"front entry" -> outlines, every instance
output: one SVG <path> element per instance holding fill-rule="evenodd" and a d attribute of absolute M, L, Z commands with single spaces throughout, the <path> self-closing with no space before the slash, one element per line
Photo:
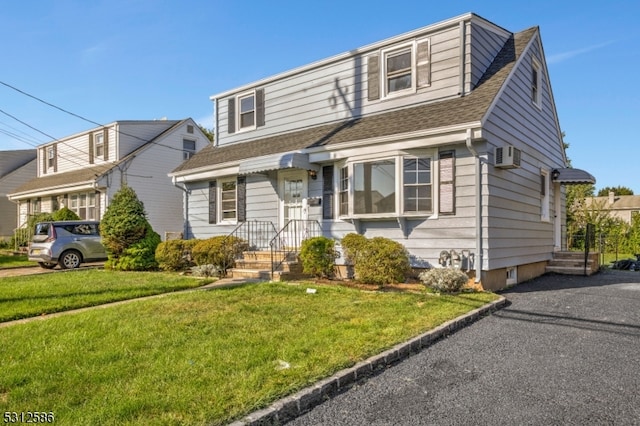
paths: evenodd
<path fill-rule="evenodd" d="M 304 201 L 308 195 L 308 187 L 307 172 L 304 170 L 294 169 L 288 170 L 280 171 L 278 175 L 279 183 L 279 200 L 280 204 L 279 219 L 279 226 L 281 230 L 291 220 L 307 219 L 306 204 Z M 295 241 L 300 241 L 300 236 L 296 235 L 296 231 L 292 227 L 284 237 L 291 244 Z"/>

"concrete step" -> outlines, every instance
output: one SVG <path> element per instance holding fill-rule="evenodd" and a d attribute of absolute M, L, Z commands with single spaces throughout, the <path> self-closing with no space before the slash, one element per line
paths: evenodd
<path fill-rule="evenodd" d="M 248 260 L 244 259 L 240 259 L 235 261 L 235 268 L 238 269 L 266 270 L 271 271 L 271 261 Z M 284 262 L 276 267 L 279 271 L 290 272 L 302 272 L 302 267 L 299 263 L 295 262 Z"/>
<path fill-rule="evenodd" d="M 247 251 L 243 253 L 243 259 L 246 260 L 271 261 L 271 251 Z M 285 260 L 290 261 L 297 261 L 297 253 L 294 252 L 287 255 Z M 282 259 L 283 253 L 281 252 L 276 252 L 275 256 L 278 260 Z"/>
<path fill-rule="evenodd" d="M 548 273 L 554 273 L 568 275 L 585 275 L 585 268 L 582 266 L 578 267 L 572 266 L 547 266 L 544 270 Z M 587 267 L 586 271 L 586 275 L 591 275 L 598 271 L 596 270 L 592 268 Z"/>

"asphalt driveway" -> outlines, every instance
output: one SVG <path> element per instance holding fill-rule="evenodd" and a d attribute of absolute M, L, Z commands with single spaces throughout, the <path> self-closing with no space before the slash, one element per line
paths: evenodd
<path fill-rule="evenodd" d="M 297 426 L 308 425 L 550 425 L 640 425 L 640 272 L 608 271 L 589 277 L 545 276 L 502 293 L 509 301 L 505 308 L 473 324 L 326 402 L 288 424 Z"/>

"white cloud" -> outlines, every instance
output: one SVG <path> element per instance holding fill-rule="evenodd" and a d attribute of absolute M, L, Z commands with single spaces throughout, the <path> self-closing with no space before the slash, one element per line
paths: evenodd
<path fill-rule="evenodd" d="M 570 51 L 551 55 L 547 57 L 547 63 L 550 64 L 562 62 L 571 58 L 603 48 L 614 43 L 612 40 L 607 42 L 601 43 Z"/>

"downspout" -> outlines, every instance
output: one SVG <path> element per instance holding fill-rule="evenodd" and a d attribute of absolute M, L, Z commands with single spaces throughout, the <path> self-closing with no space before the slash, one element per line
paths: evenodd
<path fill-rule="evenodd" d="M 482 243 L 483 239 L 482 228 L 482 177 L 481 158 L 472 143 L 472 129 L 467 129 L 466 142 L 466 146 L 475 158 L 476 190 L 475 198 L 476 197 L 476 248 L 477 255 L 475 273 L 475 282 L 478 283 L 481 281 L 482 266 L 483 260 L 483 248 Z"/>
<path fill-rule="evenodd" d="M 183 234 L 183 239 L 188 239 L 188 204 L 189 200 L 188 198 L 190 191 L 186 187 L 179 186 L 177 182 L 176 176 L 172 176 L 172 182 L 175 187 L 183 191 L 184 193 L 183 209 L 184 211 Z"/>

